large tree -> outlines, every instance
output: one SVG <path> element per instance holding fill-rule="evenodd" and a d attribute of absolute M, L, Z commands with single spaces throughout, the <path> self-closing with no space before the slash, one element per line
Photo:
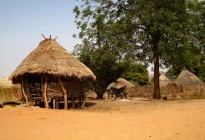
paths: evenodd
<path fill-rule="evenodd" d="M 185 0 L 120 0 L 81 0 L 84 2 L 81 7 L 75 6 L 74 11 L 76 14 L 76 22 L 79 29 L 81 30 L 78 36 L 83 40 L 82 46 L 85 47 L 87 42 L 89 42 L 89 47 L 96 51 L 106 47 L 113 53 L 118 53 L 119 58 L 130 60 L 141 60 L 144 64 L 153 63 L 154 65 L 154 89 L 153 98 L 160 99 L 159 74 L 159 69 L 160 65 L 169 65 L 180 62 L 183 63 L 187 58 L 188 54 L 187 49 L 192 48 L 193 44 L 189 41 L 191 32 L 188 28 L 189 27 L 189 14 L 192 12 L 187 12 L 187 4 Z"/>

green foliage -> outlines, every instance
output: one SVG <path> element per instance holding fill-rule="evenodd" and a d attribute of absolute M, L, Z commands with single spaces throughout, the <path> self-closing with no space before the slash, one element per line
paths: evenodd
<path fill-rule="evenodd" d="M 123 62 L 119 61 L 118 57 L 112 53 L 108 47 L 103 47 L 95 49 L 92 48 L 88 46 L 85 46 L 81 47 L 81 45 L 79 45 L 75 47 L 75 52 L 74 50 L 73 54 L 79 57 L 77 58 L 86 65 L 93 71 L 97 78 L 97 80 L 95 84 L 94 85 L 94 90 L 98 93 L 98 97 L 101 98 L 103 93 L 105 92 L 106 88 L 110 83 L 114 81 L 122 75 L 126 66 Z"/>
<path fill-rule="evenodd" d="M 205 58 L 203 54 L 198 53 L 198 54 L 193 55 L 190 60 L 185 63 L 184 67 L 180 67 L 175 65 L 173 65 L 173 67 L 168 70 L 166 74 L 168 78 L 174 80 L 180 73 L 183 69 L 186 69 L 190 71 L 200 78 L 203 81 L 205 81 Z"/>
<path fill-rule="evenodd" d="M 73 55 L 77 56 L 79 60 L 89 67 L 94 73 L 96 75 L 97 79 L 96 83 L 94 85 L 94 89 L 98 94 L 99 99 L 105 91 L 107 86 L 112 82 L 121 77 L 125 78 L 127 80 L 132 82 L 137 85 L 143 85 L 147 84 L 148 80 L 148 72 L 145 65 L 139 64 L 133 64 L 133 62 L 121 60 L 119 56 L 119 52 L 116 50 L 111 50 L 107 47 L 103 47 L 95 49 L 91 48 L 87 43 L 88 46 L 84 46 L 78 45 L 74 48 Z"/>
<path fill-rule="evenodd" d="M 130 64 L 127 68 L 126 66 L 126 70 L 123 74 L 122 77 L 127 80 L 131 82 L 136 85 L 147 85 L 149 80 L 148 76 L 148 72 L 145 65 L 137 64 Z"/>

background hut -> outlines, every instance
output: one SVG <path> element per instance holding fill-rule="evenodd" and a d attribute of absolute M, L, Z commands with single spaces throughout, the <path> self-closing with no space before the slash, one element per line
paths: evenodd
<path fill-rule="evenodd" d="M 118 79 L 114 82 L 113 82 L 107 86 L 109 87 L 105 88 L 108 90 L 112 87 L 116 88 L 120 88 L 126 86 L 126 88 L 130 88 L 135 86 L 135 85 L 128 81 L 123 78 L 120 78 Z"/>
<path fill-rule="evenodd" d="M 7 77 L 0 77 L 0 87 L 11 87 L 15 85 L 11 83 L 13 82 Z"/>
<path fill-rule="evenodd" d="M 163 74 L 161 74 L 159 78 L 160 83 L 160 87 L 166 86 L 172 82 Z"/>
<path fill-rule="evenodd" d="M 78 98 L 81 102 L 81 100 L 85 101 L 84 93 L 84 89 L 85 83 L 96 79 L 96 78 L 92 71 L 82 63 L 76 59 L 69 53 L 54 39 L 44 39 L 39 45 L 36 49 L 31 52 L 15 70 L 10 77 L 13 83 L 20 83 L 21 85 L 23 94 L 28 104 L 28 101 L 32 101 L 36 102 L 40 101 L 44 101 L 46 108 L 49 108 L 48 102 L 53 100 L 53 104 L 54 108 L 58 105 L 56 102 L 63 99 L 64 101 L 64 108 L 67 109 L 67 102 L 68 98 L 72 99 L 72 105 L 74 108 L 74 100 Z M 85 105 L 83 101 L 82 106 Z"/>
<path fill-rule="evenodd" d="M 179 75 L 174 82 L 178 85 L 198 85 L 203 84 L 203 81 L 199 79 L 196 75 L 187 70 L 183 70 Z"/>

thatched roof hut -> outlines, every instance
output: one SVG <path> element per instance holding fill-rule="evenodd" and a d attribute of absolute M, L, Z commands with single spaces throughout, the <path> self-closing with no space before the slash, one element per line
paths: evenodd
<path fill-rule="evenodd" d="M 166 86 L 167 85 L 171 83 L 171 81 L 163 74 L 161 74 L 159 78 L 160 83 L 160 87 Z"/>
<path fill-rule="evenodd" d="M 135 85 L 128 81 L 123 78 L 121 78 L 117 79 L 114 83 L 113 81 L 112 83 L 108 85 L 107 90 L 108 90 L 112 87 L 116 88 L 120 88 L 126 86 L 126 88 L 130 88 L 135 86 Z"/>
<path fill-rule="evenodd" d="M 183 70 L 179 75 L 174 82 L 178 85 L 198 85 L 203 84 L 203 81 L 199 79 L 196 75 L 187 70 Z"/>
<path fill-rule="evenodd" d="M 106 91 L 103 95 L 104 98 L 108 98 L 108 94 L 112 87 L 115 88 L 119 88 L 117 89 L 124 87 L 125 87 L 126 92 L 129 94 L 129 91 L 132 87 L 136 86 L 135 85 L 123 78 L 118 78 L 117 80 L 111 83 L 107 86 Z"/>
<path fill-rule="evenodd" d="M 67 98 L 75 98 L 84 96 L 83 89 L 84 85 L 89 81 L 95 80 L 96 78 L 92 71 L 82 63 L 75 58 L 69 53 L 54 39 L 45 39 L 46 40 L 41 41 L 38 47 L 29 54 L 16 69 L 11 75 L 10 78 L 14 83 L 20 83 L 23 89 L 23 93 L 28 96 L 28 100 L 34 99 L 34 95 L 39 97 L 39 98 L 43 96 L 43 99 L 45 103 L 46 108 L 48 108 L 48 103 L 46 103 L 49 97 L 58 100 L 62 97 L 64 97 L 65 106 L 63 107 L 67 108 Z"/>
<path fill-rule="evenodd" d="M 12 74 L 10 77 L 14 83 L 20 83 L 21 81 L 22 76 L 28 73 L 29 74 L 49 74 L 60 77 L 75 77 L 79 79 L 88 79 L 95 80 L 95 76 L 89 68 L 75 58 L 62 47 L 57 41 L 51 39 L 47 39 L 40 42 L 40 43 L 38 47 L 30 53 L 16 69 Z"/>

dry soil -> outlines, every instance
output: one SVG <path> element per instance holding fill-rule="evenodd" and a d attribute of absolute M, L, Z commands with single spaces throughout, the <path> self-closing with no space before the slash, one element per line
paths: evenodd
<path fill-rule="evenodd" d="M 36 107 L 25 107 L 21 105 L 14 107 L 10 107 L 0 108 L 0 140 L 75 140 L 205 140 L 205 99 L 195 100 L 179 100 L 171 101 L 139 99 L 128 99 L 124 100 L 117 100 L 113 101 L 107 100 L 88 100 L 85 108 L 81 110 L 76 109 L 60 110 L 45 109 Z"/>

